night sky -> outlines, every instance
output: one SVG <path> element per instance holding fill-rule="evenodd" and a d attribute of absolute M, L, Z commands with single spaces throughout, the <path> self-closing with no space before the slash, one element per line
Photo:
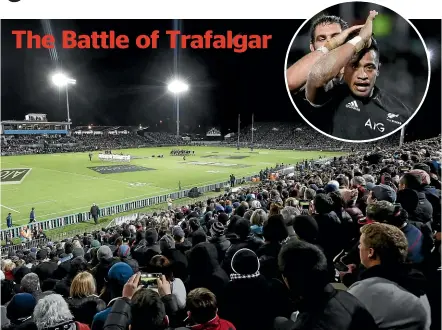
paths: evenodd
<path fill-rule="evenodd" d="M 11 119 L 22 120 L 27 113 L 46 113 L 51 121 L 66 119 L 66 104 L 64 92 L 60 93 L 50 82 L 50 74 L 60 69 L 78 81 L 69 91 L 71 117 L 74 125 L 141 125 L 174 132 L 176 119 L 173 96 L 167 92 L 166 85 L 174 75 L 174 50 L 170 49 L 164 31 L 174 29 L 174 20 L 1 20 L 1 100 L 2 120 Z M 180 116 L 182 132 L 204 132 L 215 125 L 227 134 L 228 129 L 236 130 L 237 117 L 240 112 L 243 126 L 251 122 L 251 114 L 255 113 L 255 121 L 301 121 L 290 101 L 284 84 L 284 62 L 288 45 L 303 20 L 181 20 L 179 29 L 186 34 L 203 34 L 207 29 L 223 35 L 227 30 L 244 34 L 269 34 L 273 36 L 266 50 L 249 50 L 244 53 L 236 53 L 231 50 L 200 50 L 184 49 L 179 51 L 178 59 L 179 75 L 190 84 L 190 92 L 180 98 L 181 111 Z M 441 20 L 412 20 L 423 37 L 436 35 L 439 42 L 436 58 L 439 62 L 432 71 L 431 86 L 423 106 L 416 117 L 411 121 L 408 131 L 422 138 L 440 133 L 441 107 L 441 85 L 440 52 Z M 61 30 L 69 30 L 89 34 L 93 31 L 105 31 L 114 30 L 118 33 L 128 35 L 131 41 L 131 48 L 123 50 L 97 50 L 61 49 L 60 40 Z M 31 30 L 38 34 L 52 33 L 58 42 L 56 50 L 38 49 L 15 49 L 15 40 L 11 33 L 12 30 Z M 150 34 L 154 29 L 162 32 L 158 49 L 138 49 L 132 41 L 140 34 Z"/>

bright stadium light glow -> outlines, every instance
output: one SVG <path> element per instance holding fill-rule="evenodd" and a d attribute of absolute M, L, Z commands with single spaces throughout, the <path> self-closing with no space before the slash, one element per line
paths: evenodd
<path fill-rule="evenodd" d="M 189 85 L 182 81 L 178 80 L 173 80 L 167 86 L 169 91 L 174 94 L 179 94 L 185 92 L 189 90 Z"/>
<path fill-rule="evenodd" d="M 52 81 L 54 85 L 58 87 L 62 87 L 66 86 L 70 84 L 76 84 L 76 80 L 68 77 L 62 73 L 57 73 L 52 76 Z"/>

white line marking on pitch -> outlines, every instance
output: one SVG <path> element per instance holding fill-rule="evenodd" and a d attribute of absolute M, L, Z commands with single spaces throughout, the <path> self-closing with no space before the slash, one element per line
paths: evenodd
<path fill-rule="evenodd" d="M 126 184 L 126 185 L 132 183 L 130 182 L 117 180 L 111 179 L 82 174 L 71 172 L 63 171 L 52 169 L 40 167 L 32 167 L 32 168 L 61 173 L 65 174 L 78 176 L 94 180 L 103 180 L 113 182 L 121 183 Z M 138 190 L 137 187 L 126 187 Z M 18 166 L 26 166 L 28 165 L 18 164 Z"/>
<path fill-rule="evenodd" d="M 0 204 L 0 206 L 12 211 L 17 212 L 15 213 L 20 213 L 20 212 L 12 208 L 4 206 L 5 205 Z"/>
<path fill-rule="evenodd" d="M 24 204 L 15 206 L 13 207 L 16 208 L 28 206 L 44 204 L 54 202 L 56 202 L 56 200 L 46 200 L 44 201 L 40 201 L 40 202 Z"/>

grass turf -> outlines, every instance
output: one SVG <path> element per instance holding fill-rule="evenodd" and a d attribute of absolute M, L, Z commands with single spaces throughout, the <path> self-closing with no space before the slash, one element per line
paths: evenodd
<path fill-rule="evenodd" d="M 174 147 L 164 147 L 160 148 L 148 148 L 132 149 L 117 151 L 136 157 L 129 163 L 106 162 L 98 160 L 98 152 L 94 152 L 93 160 L 89 162 L 88 153 L 74 153 L 39 155 L 29 155 L 1 157 L 1 169 L 30 168 L 31 170 L 20 184 L 1 184 L 1 209 L 0 213 L 1 227 L 5 229 L 6 215 L 11 212 L 14 226 L 28 223 L 31 208 L 35 206 L 36 220 L 40 221 L 89 210 L 93 202 L 100 207 L 108 206 L 176 191 L 180 180 L 182 189 L 189 188 L 228 180 L 231 172 L 238 178 L 251 174 L 256 174 L 260 169 L 273 166 L 277 163 L 293 164 L 306 159 L 317 159 L 320 155 L 326 157 L 339 155 L 343 153 L 311 151 L 286 151 L 259 149 L 252 152 L 248 149 L 242 149 L 215 147 L 185 147 L 185 149 L 194 150 L 196 155 L 187 157 L 185 162 L 182 157 L 168 155 Z M 148 168 L 151 170 L 106 174 L 101 174 L 88 167 L 107 166 L 113 165 L 135 165 Z M 163 154 L 164 158 L 154 158 L 150 156 Z"/>

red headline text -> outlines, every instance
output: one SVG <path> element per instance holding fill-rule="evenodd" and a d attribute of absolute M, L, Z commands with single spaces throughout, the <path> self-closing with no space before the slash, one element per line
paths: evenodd
<path fill-rule="evenodd" d="M 230 49 L 237 53 L 243 53 L 250 49 L 267 49 L 272 38 L 272 35 L 242 34 L 235 34 L 230 30 L 223 34 L 216 34 L 211 30 L 207 30 L 203 35 L 189 35 L 183 34 L 178 30 L 166 30 L 163 37 L 166 37 L 170 48 L 211 49 Z M 63 30 L 61 37 L 61 47 L 67 49 L 126 49 L 130 47 L 132 43 L 137 47 L 141 49 L 145 49 L 150 48 L 154 49 L 158 48 L 160 34 L 160 30 L 155 30 L 148 34 L 140 34 L 132 42 L 127 35 L 122 34 L 118 34 L 114 31 L 93 32 L 90 34 L 78 34 L 74 31 L 70 30 Z M 55 37 L 51 34 L 41 35 L 28 30 L 13 30 L 11 34 L 15 36 L 15 44 L 17 49 L 39 49 L 41 48 L 50 49 L 55 47 L 56 41 Z"/>

